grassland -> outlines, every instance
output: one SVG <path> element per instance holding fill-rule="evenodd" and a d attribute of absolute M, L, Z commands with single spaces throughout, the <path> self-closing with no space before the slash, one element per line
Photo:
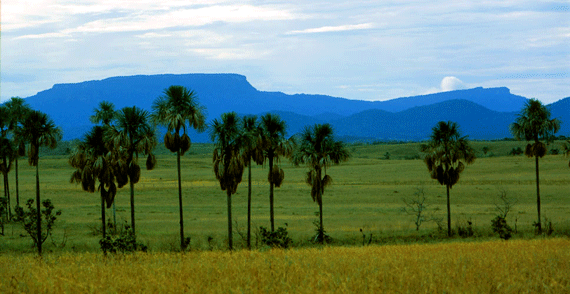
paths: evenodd
<path fill-rule="evenodd" d="M 326 170 L 335 181 L 324 193 L 324 227 L 338 245 L 362 245 L 363 233 L 375 243 L 408 243 L 418 241 L 449 240 L 438 233 L 435 222 L 425 223 L 416 233 L 412 217 L 402 212 L 403 198 L 411 198 L 418 188 L 423 188 L 427 197 L 428 213 L 444 218 L 445 214 L 445 189 L 430 178 L 422 159 L 409 159 L 418 157 L 418 143 L 399 144 L 351 145 L 352 158 L 349 162 Z M 522 142 L 501 141 L 497 142 L 472 142 L 480 157 L 473 165 L 467 167 L 459 182 L 451 191 L 452 217 L 453 227 L 472 221 L 476 238 L 491 239 L 498 238 L 491 233 L 490 223 L 496 214 L 495 206 L 500 189 L 517 202 L 507 219 L 519 232 L 514 238 L 532 237 L 532 224 L 536 219 L 536 197 L 534 161 L 523 156 L 505 156 L 514 147 L 524 147 Z M 100 196 L 82 191 L 78 185 L 68 183 L 72 170 L 64 155 L 51 155 L 40 158 L 41 195 L 43 199 L 50 198 L 57 209 L 62 209 L 62 214 L 56 223 L 53 237 L 47 241 L 44 250 L 55 252 L 99 252 Z M 192 238 L 191 249 L 226 249 L 227 223 L 225 193 L 220 190 L 211 167 L 211 145 L 196 144 L 182 160 L 182 173 L 186 235 Z M 161 148 L 158 152 L 158 167 L 152 171 L 143 171 L 135 192 L 138 241 L 148 245 L 150 252 L 162 252 L 178 249 L 178 199 L 176 185 L 175 157 Z M 310 198 L 310 189 L 303 180 L 307 167 L 293 167 L 284 160 L 285 182 L 275 193 L 276 226 L 287 227 L 296 247 L 311 246 L 309 241 L 314 234 L 317 206 Z M 561 155 L 548 155 L 540 161 L 542 206 L 542 213 L 552 222 L 556 235 L 570 235 L 570 202 L 568 158 Z M 269 226 L 269 211 L 267 167 L 253 166 L 253 227 Z M 31 242 L 18 223 L 6 225 L 6 236 L 0 236 L 0 253 L 33 251 Z M 233 198 L 233 209 L 237 247 L 245 245 L 239 235 L 246 232 L 247 182 L 246 177 Z M 23 159 L 20 163 L 20 203 L 35 195 L 34 171 Z M 130 219 L 129 192 L 127 186 L 119 191 L 116 199 L 117 221 L 120 225 Z M 481 150 L 485 146 L 490 147 L 489 157 L 484 157 Z M 13 176 L 11 172 L 12 203 L 15 204 Z M 561 149 L 559 141 L 550 147 Z M 390 160 L 384 159 L 386 152 L 390 153 Z M 109 209 L 107 215 L 113 215 Z"/>
<path fill-rule="evenodd" d="M 142 253 L 104 257 L 95 253 L 75 253 L 49 254 L 40 259 L 32 254 L 0 254 L 0 293 L 7 293 L 566 293 L 570 292 L 570 241 L 567 237 L 554 239 L 477 242 L 457 242 L 445 244 L 368 246 L 364 247 L 331 247 L 284 250 L 221 252 L 197 251 L 186 253 Z"/>

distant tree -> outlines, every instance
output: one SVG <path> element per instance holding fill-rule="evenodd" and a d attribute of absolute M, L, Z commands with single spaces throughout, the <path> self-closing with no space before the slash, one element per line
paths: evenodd
<path fill-rule="evenodd" d="M 310 167 L 306 175 L 306 183 L 312 187 L 311 192 L 311 197 L 319 206 L 319 226 L 317 240 L 322 244 L 325 240 L 325 232 L 323 224 L 323 202 L 322 198 L 325 187 L 332 183 L 332 178 L 326 172 L 327 167 L 333 165 L 337 165 L 349 159 L 349 153 L 343 143 L 335 140 L 332 127 L 328 124 L 317 124 L 311 127 L 305 127 L 302 133 L 298 147 L 293 154 L 292 160 L 295 165 L 306 164 Z"/>
<path fill-rule="evenodd" d="M 284 179 L 284 171 L 276 165 L 279 163 L 280 157 L 290 157 L 293 149 L 293 141 L 285 139 L 286 127 L 285 122 L 276 115 L 269 113 L 261 117 L 261 135 L 259 141 L 259 146 L 263 151 L 264 157 L 264 161 L 267 160 L 269 167 L 268 179 L 270 186 L 270 212 L 271 232 L 275 232 L 274 225 L 274 187 L 279 187 Z"/>
<path fill-rule="evenodd" d="M 125 107 L 117 112 L 114 123 L 107 131 L 105 135 L 107 146 L 111 151 L 113 158 L 120 167 L 116 176 L 119 182 L 125 182 L 127 176 L 130 187 L 131 223 L 132 232 L 136 235 L 135 218 L 134 191 L 134 184 L 139 182 L 141 169 L 138 163 L 138 155 L 147 156 L 146 165 L 147 170 L 152 170 L 156 164 L 156 160 L 152 152 L 157 143 L 154 130 L 149 122 L 149 116 L 148 112 L 134 106 L 132 107 Z"/>
<path fill-rule="evenodd" d="M 251 195 L 252 191 L 251 174 L 252 159 L 259 165 L 263 164 L 264 157 L 263 156 L 263 151 L 260 147 L 260 142 L 261 130 L 257 120 L 256 116 L 246 116 L 242 118 L 242 123 L 241 136 L 243 137 L 242 144 L 244 159 L 244 163 L 248 168 L 248 201 L 247 224 L 247 245 L 250 250 L 251 248 Z"/>
<path fill-rule="evenodd" d="M 232 218 L 231 213 L 231 195 L 236 193 L 238 185 L 242 181 L 242 177 L 245 165 L 244 161 L 243 150 L 240 121 L 235 112 L 221 114 L 221 121 L 216 119 L 212 122 L 211 138 L 215 145 L 213 153 L 213 163 L 214 173 L 220 184 L 221 189 L 227 193 L 228 223 L 228 241 L 229 249 L 233 250 Z"/>
<path fill-rule="evenodd" d="M 23 124 L 22 133 L 26 142 L 29 142 L 28 155 L 28 161 L 30 165 L 36 167 L 36 206 L 37 217 L 36 221 L 37 227 L 37 241 L 42 239 L 41 230 L 41 218 L 40 207 L 41 203 L 40 196 L 39 164 L 39 149 L 43 146 L 53 149 L 57 146 L 58 141 L 60 141 L 63 133 L 47 115 L 39 111 L 29 111 Z M 42 255 L 42 242 L 38 242 L 37 245 L 39 255 Z"/>
<path fill-rule="evenodd" d="M 80 143 L 76 146 L 69 159 L 70 165 L 76 169 L 72 174 L 70 182 L 80 183 L 83 190 L 92 193 L 96 191 L 100 191 L 101 205 L 102 237 L 106 238 L 106 226 L 105 205 L 108 209 L 114 203 L 114 199 L 117 192 L 117 184 L 119 189 L 126 184 L 124 177 L 122 181 L 116 184 L 117 179 L 115 173 L 120 168 L 115 162 L 105 143 L 104 136 L 104 128 L 100 126 L 94 126 L 84 137 Z"/>
<path fill-rule="evenodd" d="M 456 122 L 445 122 L 441 121 L 433 128 L 433 132 L 428 142 L 421 145 L 420 150 L 426 154 L 424 160 L 430 173 L 432 179 L 436 179 L 441 185 L 445 185 L 447 190 L 447 210 L 448 236 L 452 236 L 451 227 L 450 196 L 450 190 L 458 181 L 460 177 L 460 173 L 464 170 L 466 164 L 472 164 L 475 160 L 475 154 L 466 137 L 461 137 Z"/>
<path fill-rule="evenodd" d="M 167 132 L 164 138 L 165 146 L 172 152 L 176 152 L 177 156 L 178 184 L 179 204 L 180 226 L 181 251 L 188 245 L 184 236 L 183 210 L 182 199 L 180 156 L 189 150 L 191 143 L 190 139 L 186 131 L 187 127 L 193 128 L 201 132 L 205 129 L 205 108 L 199 105 L 195 93 L 182 86 L 171 86 L 164 91 L 164 95 L 156 99 L 153 104 L 153 122 L 167 127 Z"/>
<path fill-rule="evenodd" d="M 19 157 L 25 155 L 25 145 L 26 143 L 24 139 L 25 136 L 22 133 L 22 127 L 27 114 L 31 111 L 30 107 L 22 98 L 18 97 L 12 97 L 5 105 L 9 111 L 10 123 L 10 129 L 12 133 L 12 140 L 14 148 L 15 185 L 16 197 L 16 206 L 20 206 L 19 199 L 19 172 L 18 161 Z"/>
<path fill-rule="evenodd" d="M 539 158 L 543 157 L 547 151 L 546 142 L 550 141 L 554 135 L 560 128 L 560 121 L 557 119 L 551 119 L 549 110 L 539 101 L 534 99 L 530 99 L 526 103 L 514 122 L 510 126 L 510 131 L 517 140 L 523 139 L 532 143 L 528 143 L 524 152 L 526 156 L 530 158 L 535 157 L 536 186 L 537 194 L 537 204 L 538 220 L 536 226 L 539 234 L 542 233 L 541 218 L 539 176 Z"/>
<path fill-rule="evenodd" d="M 486 155 L 487 155 L 487 154 L 490 150 L 491 149 L 487 146 L 484 146 L 482 149 L 483 154 Z"/>

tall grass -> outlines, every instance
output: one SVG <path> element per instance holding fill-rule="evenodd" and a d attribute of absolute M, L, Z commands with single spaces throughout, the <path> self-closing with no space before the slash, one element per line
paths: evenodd
<path fill-rule="evenodd" d="M 209 252 L 130 254 L 105 257 L 101 254 L 47 254 L 40 260 L 34 255 L 0 255 L 0 293 L 269 293 L 520 293 L 570 293 L 570 240 L 566 238 L 542 240 L 526 240 L 438 244 L 426 245 L 403 245 L 352 247 L 332 247 L 285 250 L 223 252 L 219 251 Z"/>

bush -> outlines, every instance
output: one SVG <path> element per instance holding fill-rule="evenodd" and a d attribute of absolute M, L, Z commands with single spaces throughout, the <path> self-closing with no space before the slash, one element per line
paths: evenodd
<path fill-rule="evenodd" d="M 147 246 L 143 244 L 136 242 L 136 236 L 128 226 L 127 229 L 122 231 L 118 236 L 113 237 L 109 236 L 109 235 L 99 241 L 101 248 L 104 253 L 110 252 L 111 253 L 118 253 L 116 252 L 124 253 L 137 251 L 137 250 L 145 252 L 147 251 Z"/>
<path fill-rule="evenodd" d="M 508 153 L 508 155 L 512 155 L 514 156 L 523 154 L 523 151 L 521 147 L 514 148 L 514 146 Z"/>
<path fill-rule="evenodd" d="M 492 228 L 493 232 L 498 234 L 501 239 L 507 240 L 511 238 L 513 230 L 512 229 L 507 223 L 506 218 L 500 215 L 498 215 L 491 221 L 492 223 Z"/>
<path fill-rule="evenodd" d="M 457 232 L 459 236 L 465 238 L 470 237 L 474 235 L 473 226 L 472 227 L 473 224 L 471 220 L 468 220 L 466 221 L 467 225 L 463 225 L 459 224 L 457 227 Z"/>
<path fill-rule="evenodd" d="M 54 213 L 53 214 L 54 206 L 49 199 L 45 199 L 41 204 L 45 208 L 41 210 L 41 218 L 42 226 L 41 239 L 38 241 L 37 226 L 37 211 L 34 204 L 34 199 L 28 199 L 26 203 L 27 211 L 18 205 L 15 209 L 16 217 L 16 221 L 22 222 L 25 230 L 32 239 L 36 248 L 39 244 L 43 244 L 51 233 L 55 221 L 60 214 L 61 216 L 61 209 Z"/>
<path fill-rule="evenodd" d="M 292 238 L 288 237 L 288 233 L 286 228 L 280 227 L 274 232 L 268 231 L 265 227 L 261 226 L 260 231 L 262 243 L 271 247 L 286 248 L 292 243 Z"/>

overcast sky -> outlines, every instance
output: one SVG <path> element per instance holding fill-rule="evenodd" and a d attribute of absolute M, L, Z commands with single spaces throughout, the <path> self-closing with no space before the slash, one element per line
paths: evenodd
<path fill-rule="evenodd" d="M 303 0 L 296 1 L 136 0 L 2 0 L 1 8 L 1 101 L 14 96 L 27 97 L 60 83 L 72 83 L 116 76 L 171 73 L 236 73 L 245 75 L 253 86 L 260 90 L 296 93 L 324 94 L 352 99 L 381 100 L 473 87 L 509 87 L 512 93 L 548 103 L 570 96 L 570 5 L 568 1 L 432 1 L 325 1 Z"/>

